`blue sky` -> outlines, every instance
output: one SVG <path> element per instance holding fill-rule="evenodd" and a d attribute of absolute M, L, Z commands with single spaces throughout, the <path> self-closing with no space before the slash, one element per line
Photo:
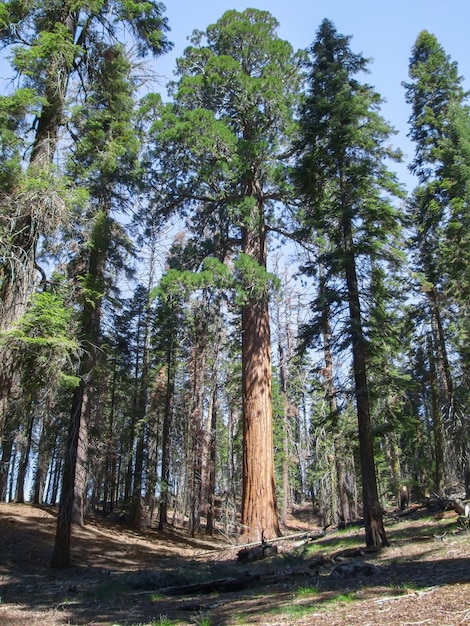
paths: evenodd
<path fill-rule="evenodd" d="M 320 23 L 325 18 L 330 19 L 341 34 L 350 35 L 352 50 L 372 59 L 368 80 L 386 101 L 382 109 L 382 114 L 399 132 L 393 144 L 404 151 L 406 159 L 410 160 L 414 149 L 407 139 L 409 108 L 404 99 L 404 90 L 401 83 L 408 80 L 408 65 L 412 47 L 419 32 L 425 29 L 434 34 L 448 55 L 458 63 L 460 73 L 464 78 L 464 87 L 470 90 L 470 0 L 335 0 L 251 0 L 166 0 L 166 13 L 171 30 L 168 36 L 174 44 L 174 50 L 157 61 L 156 71 L 168 79 L 173 78 L 176 57 L 181 56 L 188 43 L 188 37 L 194 29 L 205 30 L 208 25 L 216 22 L 226 10 L 233 9 L 241 11 L 248 7 L 267 10 L 280 22 L 279 36 L 289 41 L 295 49 L 306 48 L 314 41 Z M 403 168 L 397 168 L 404 183 L 413 185 Z"/>

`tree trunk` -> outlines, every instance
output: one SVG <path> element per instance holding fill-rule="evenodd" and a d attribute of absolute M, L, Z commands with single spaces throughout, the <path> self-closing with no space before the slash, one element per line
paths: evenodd
<path fill-rule="evenodd" d="M 56 568 L 67 567 L 71 565 L 70 542 L 75 490 L 75 481 L 81 419 L 81 410 L 85 383 L 81 380 L 74 393 L 71 416 L 66 445 L 62 483 L 53 555 L 50 567 Z"/>
<path fill-rule="evenodd" d="M 345 254 L 345 273 L 348 297 L 353 363 L 359 439 L 359 449 L 362 479 L 363 507 L 366 541 L 367 547 L 378 547 L 387 546 L 388 542 L 383 525 L 383 513 L 379 503 L 371 426 L 365 343 L 363 334 L 359 292 L 350 219 L 346 217 L 343 223 L 343 230 Z"/>
<path fill-rule="evenodd" d="M 175 379 L 174 381 L 173 345 L 173 341 L 171 338 L 167 356 L 167 363 L 165 399 L 165 407 L 163 419 L 162 440 L 162 453 L 160 481 L 159 530 L 163 531 L 168 521 L 168 500 L 170 469 L 170 432 L 172 417 L 174 391 Z"/>
<path fill-rule="evenodd" d="M 330 416 L 333 432 L 333 444 L 335 485 L 331 489 L 336 489 L 339 506 L 339 512 L 333 505 L 333 519 L 334 523 L 341 521 L 345 523 L 349 522 L 351 518 L 348 492 L 346 484 L 346 475 L 344 459 L 341 442 L 341 435 L 339 431 L 339 423 L 338 408 L 336 400 L 336 390 L 334 382 L 334 366 L 331 342 L 330 308 L 327 299 L 325 298 L 322 310 L 321 325 L 325 366 L 324 371 L 324 377 L 325 391 L 329 408 Z M 326 287 L 323 268 L 320 266 L 319 270 L 320 286 L 320 294 L 324 293 Z"/>
<path fill-rule="evenodd" d="M 206 527 L 206 534 L 212 536 L 214 532 L 215 524 L 214 525 L 215 515 L 215 498 L 216 476 L 216 453 L 217 431 L 218 405 L 218 392 L 216 379 L 214 377 L 213 385 L 210 418 L 210 425 L 208 435 L 208 449 L 207 472 L 207 495 L 206 500 L 207 504 Z"/>
<path fill-rule="evenodd" d="M 88 426 L 91 414 L 91 399 L 90 395 L 92 391 L 90 383 L 88 382 L 89 376 L 87 375 L 83 383 L 83 388 L 81 396 L 75 396 L 76 399 L 80 398 L 81 405 L 72 406 L 72 412 L 76 411 L 81 414 L 78 419 L 79 434 L 76 458 L 75 481 L 72 515 L 72 523 L 82 526 L 84 525 L 85 510 L 87 495 L 88 465 Z"/>
<path fill-rule="evenodd" d="M 44 491 L 48 462 L 51 454 L 50 445 L 47 440 L 50 439 L 50 433 L 48 430 L 48 419 L 46 424 L 46 418 L 43 418 L 41 425 L 41 429 L 39 437 L 37 462 L 32 485 L 32 503 L 38 505 L 43 503 Z"/>
<path fill-rule="evenodd" d="M 275 488 L 273 434 L 271 356 L 270 347 L 270 325 L 267 286 L 262 289 L 262 294 L 257 296 L 249 295 L 249 300 L 242 308 L 242 393 L 243 415 L 243 486 L 241 519 L 243 536 L 254 540 L 269 539 L 280 535 Z M 258 201 L 256 208 L 248 221 L 250 225 L 244 229 L 242 247 L 244 252 L 262 268 L 266 269 L 266 236 L 262 201 Z M 260 285 L 254 285 L 255 290 L 259 293 Z"/>
<path fill-rule="evenodd" d="M 134 405 L 135 423 L 140 422 L 137 434 L 137 442 L 135 458 L 134 477 L 131 511 L 131 525 L 135 528 L 140 528 L 142 521 L 142 493 L 144 481 L 144 461 L 146 454 L 146 448 L 148 440 L 147 409 L 148 375 L 148 358 L 150 333 L 149 318 L 147 314 L 148 308 L 146 305 L 144 310 L 139 317 L 138 332 L 140 337 L 142 324 L 143 322 L 143 345 L 141 363 L 139 363 L 139 349 L 137 353 L 135 367 L 135 394 Z"/>
<path fill-rule="evenodd" d="M 4 438 L 2 449 L 2 453 L 0 467 L 0 501 L 5 502 L 7 501 L 8 493 L 8 476 L 13 455 L 12 456 L 14 441 L 13 434 L 8 435 L 10 436 Z"/>
<path fill-rule="evenodd" d="M 434 355 L 433 341 L 429 337 L 428 344 L 428 355 L 430 370 L 430 387 L 431 405 L 432 427 L 434 442 L 434 485 L 436 492 L 440 497 L 444 497 L 445 493 L 445 471 L 444 442 L 443 427 L 441 409 L 439 401 L 439 389 L 436 366 Z"/>
<path fill-rule="evenodd" d="M 30 408 L 29 415 L 26 426 L 26 445 L 22 446 L 18 471 L 16 490 L 16 502 L 21 504 L 25 502 L 25 488 L 26 474 L 29 461 L 32 442 L 32 438 L 34 423 L 34 418 Z"/>
<path fill-rule="evenodd" d="M 191 404 L 189 416 L 189 444 L 188 448 L 190 461 L 188 468 L 189 531 L 192 538 L 200 529 L 200 518 L 202 498 L 202 481 L 204 446 L 205 433 L 203 427 L 203 409 L 204 383 L 206 364 L 205 352 L 199 335 L 198 320 L 195 320 L 196 329 L 193 335 L 193 343 L 191 362 Z"/>

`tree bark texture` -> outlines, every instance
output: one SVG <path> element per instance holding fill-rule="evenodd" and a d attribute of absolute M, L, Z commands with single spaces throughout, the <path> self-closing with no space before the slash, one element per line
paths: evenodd
<path fill-rule="evenodd" d="M 267 293 L 257 298 L 252 298 L 242 308 L 242 394 L 243 416 L 243 486 L 241 519 L 243 536 L 259 540 L 272 538 L 280 535 L 275 489 L 273 437 L 271 353 L 270 348 L 270 324 Z M 243 234 L 243 251 L 254 259 L 261 267 L 266 268 L 266 242 L 262 201 L 258 203 L 250 221 L 250 225 Z"/>

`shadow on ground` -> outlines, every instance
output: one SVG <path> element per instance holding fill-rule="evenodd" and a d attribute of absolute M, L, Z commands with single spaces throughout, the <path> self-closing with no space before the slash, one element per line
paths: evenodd
<path fill-rule="evenodd" d="M 118 525 L 93 522 L 80 529 L 74 529 L 73 541 L 75 566 L 64 570 L 49 569 L 55 526 L 54 517 L 46 510 L 16 505 L 0 505 L 0 539 L 2 550 L 0 557 L 0 623 L 15 626 L 27 624 L 160 624 L 164 616 L 176 624 L 198 624 L 204 615 L 212 626 L 255 623 L 262 624 L 297 624 L 290 612 L 319 611 L 318 623 L 311 615 L 305 623 L 335 624 L 329 610 L 333 603 L 343 603 L 352 599 L 374 601 L 385 596 L 419 593 L 423 590 L 470 584 L 470 533 L 459 529 L 455 520 L 437 524 L 432 520 L 409 519 L 386 529 L 392 545 L 377 554 L 357 552 L 363 540 L 361 529 L 329 533 L 321 539 L 293 547 L 288 542 L 279 544 L 279 555 L 266 560 L 248 564 L 237 563 L 235 549 L 221 550 L 221 542 L 211 542 L 206 538 L 188 538 L 183 532 L 145 533 L 132 532 Z M 189 595 L 182 593 L 170 596 L 164 594 L 167 587 L 226 578 L 247 581 L 246 588 L 235 592 Z"/>

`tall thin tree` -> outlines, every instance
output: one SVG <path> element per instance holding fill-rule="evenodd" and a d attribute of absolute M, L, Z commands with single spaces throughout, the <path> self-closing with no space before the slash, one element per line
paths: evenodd
<path fill-rule="evenodd" d="M 324 20 L 309 51 L 308 74 L 308 92 L 300 113 L 300 142 L 301 152 L 295 172 L 298 189 L 305 202 L 305 208 L 301 216 L 301 224 L 312 236 L 318 234 L 329 242 L 327 250 L 320 258 L 334 300 L 346 306 L 335 313 L 344 320 L 351 357 L 357 415 L 366 539 L 367 545 L 381 546 L 387 543 L 378 495 L 374 455 L 374 441 L 371 423 L 368 363 L 367 310 L 364 299 L 368 288 L 366 279 L 369 259 L 373 257 L 380 263 L 393 261 L 395 238 L 399 230 L 398 213 L 390 198 L 401 195 L 395 176 L 387 169 L 387 159 L 399 157 L 387 146 L 392 130 L 379 114 L 381 98 L 369 85 L 360 83 L 354 76 L 367 70 L 367 59 L 350 51 L 349 38 L 339 34 L 330 20 Z"/>

